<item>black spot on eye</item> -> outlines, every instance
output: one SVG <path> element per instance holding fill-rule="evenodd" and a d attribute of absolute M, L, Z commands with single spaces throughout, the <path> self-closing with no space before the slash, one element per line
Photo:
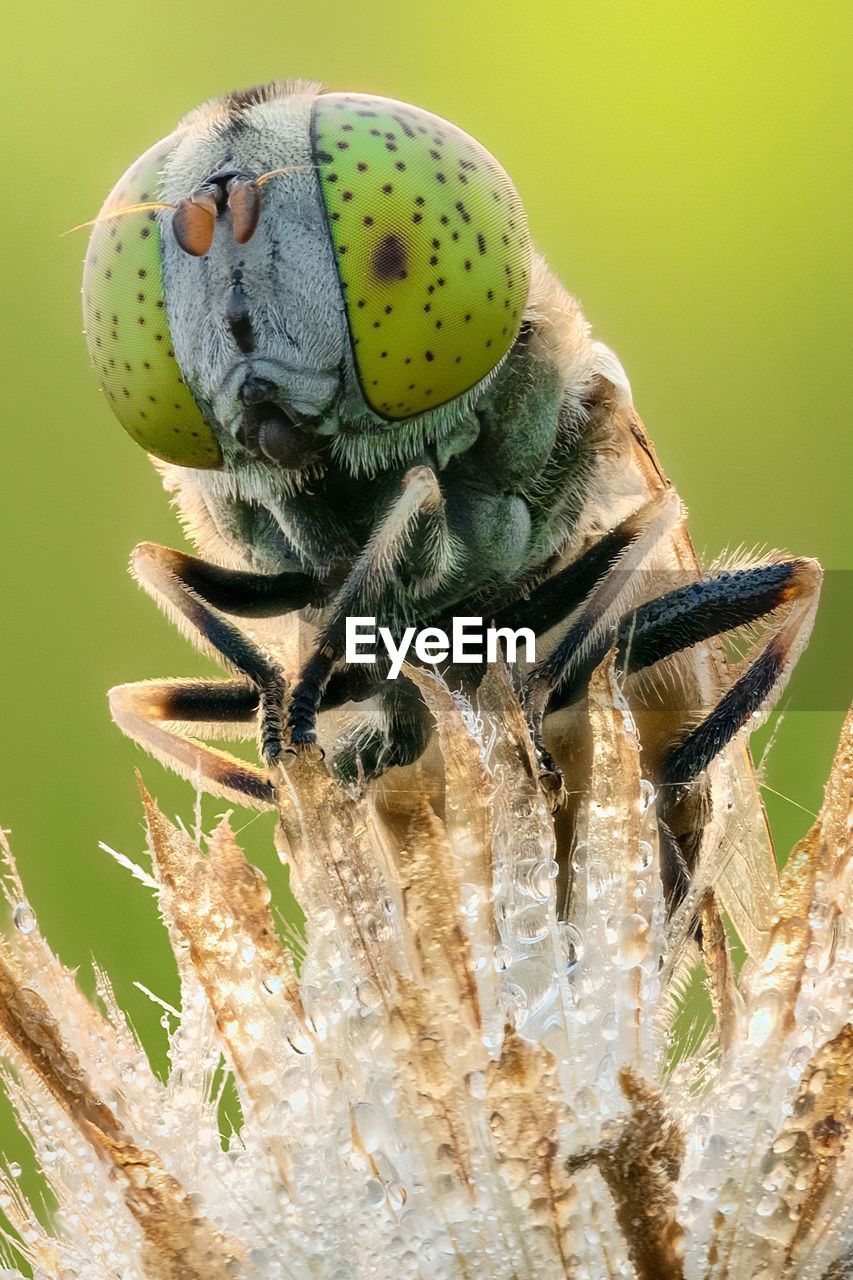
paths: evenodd
<path fill-rule="evenodd" d="M 429 259 L 430 265 L 437 265 L 439 260 L 437 255 L 433 254 Z"/>
<path fill-rule="evenodd" d="M 350 191 L 344 191 L 342 194 L 342 199 L 346 202 L 350 202 L 353 198 L 353 193 Z"/>
<path fill-rule="evenodd" d="M 471 321 L 472 317 L 470 313 L 467 313 L 464 317 L 464 321 L 467 323 Z"/>
<path fill-rule="evenodd" d="M 157 309 L 163 310 L 165 306 L 165 303 L 163 299 L 158 299 L 156 305 Z"/>
<path fill-rule="evenodd" d="M 426 303 L 423 308 L 424 312 L 429 313 L 431 310 L 431 303 Z"/>
<path fill-rule="evenodd" d="M 385 147 L 390 152 L 396 152 L 398 149 L 397 144 L 393 142 L 386 142 Z"/>
<path fill-rule="evenodd" d="M 446 175 L 442 172 L 438 172 L 436 175 L 436 179 L 440 184 L 445 184 L 447 180 Z"/>
<path fill-rule="evenodd" d="M 377 129 L 373 128 L 369 131 L 371 136 L 376 137 L 381 137 L 381 131 Z"/>
<path fill-rule="evenodd" d="M 435 327 L 437 330 L 442 328 L 442 321 L 439 319 L 435 321 Z"/>
<path fill-rule="evenodd" d="M 388 351 L 384 351 L 380 353 L 380 358 L 384 359 L 387 358 L 388 353 L 386 352 Z"/>
<path fill-rule="evenodd" d="M 494 299 L 494 294 L 493 290 L 489 289 L 487 293 L 487 297 L 490 301 Z"/>
<path fill-rule="evenodd" d="M 412 215 L 412 223 L 417 224 L 421 222 L 423 218 L 423 214 L 417 212 Z"/>
<path fill-rule="evenodd" d="M 145 323 L 145 317 L 143 316 L 139 316 L 138 319 L 138 324 L 140 325 L 144 325 Z"/>
<path fill-rule="evenodd" d="M 460 233 L 458 231 L 454 231 L 452 234 L 452 239 L 454 242 L 458 241 L 460 237 Z"/>
<path fill-rule="evenodd" d="M 466 259 L 464 263 L 464 269 L 469 272 L 472 268 L 472 264 L 470 260 Z"/>
<path fill-rule="evenodd" d="M 406 165 L 403 161 L 398 161 L 394 164 L 396 169 L 401 172 L 406 170 Z"/>
<path fill-rule="evenodd" d="M 415 136 L 415 132 L 403 116 L 395 114 L 393 117 L 399 125 L 407 137 L 411 138 Z"/>
<path fill-rule="evenodd" d="M 420 207 L 423 207 L 425 203 L 425 198 L 422 196 L 417 196 L 415 199 L 415 204 Z"/>
<path fill-rule="evenodd" d="M 318 151 L 316 154 L 318 160 L 322 163 L 331 163 L 333 159 L 332 155 L 326 151 Z"/>
<path fill-rule="evenodd" d="M 481 255 L 485 255 L 486 251 L 486 243 L 484 235 L 481 233 L 477 233 L 477 240 L 479 251 Z"/>
<path fill-rule="evenodd" d="M 363 220 L 363 224 L 368 227 L 373 225 L 374 219 L 370 215 L 366 215 Z"/>
<path fill-rule="evenodd" d="M 411 357 L 406 357 L 404 360 L 404 364 L 408 365 L 411 364 Z"/>
<path fill-rule="evenodd" d="M 105 278 L 109 281 L 112 277 L 112 271 L 109 269 L 105 269 Z M 139 273 L 144 276 L 144 271 Z"/>
<path fill-rule="evenodd" d="M 140 230 L 140 237 L 144 239 L 148 238 L 150 235 L 150 228 L 146 226 Z"/>
<path fill-rule="evenodd" d="M 435 358 L 433 353 L 430 351 L 425 351 L 425 358 L 427 362 L 432 362 Z"/>
<path fill-rule="evenodd" d="M 336 211 L 331 214 L 331 219 L 334 221 L 338 221 L 340 218 L 340 213 Z"/>
<path fill-rule="evenodd" d="M 442 288 L 445 284 L 445 280 L 442 276 L 437 279 L 437 284 Z"/>
<path fill-rule="evenodd" d="M 456 210 L 457 210 L 466 224 L 470 222 L 471 219 L 470 214 L 462 201 L 458 201 L 455 205 Z"/>
<path fill-rule="evenodd" d="M 440 160 L 441 156 L 439 152 L 434 149 L 430 149 L 429 153 L 432 158 L 436 160 Z"/>
<path fill-rule="evenodd" d="M 373 251 L 371 261 L 371 273 L 379 282 L 388 282 L 406 277 L 408 263 L 407 246 L 400 236 L 392 232 L 386 235 L 378 242 Z"/>
<path fill-rule="evenodd" d="M 137 300 L 141 303 L 145 301 L 145 295 L 142 291 L 137 294 Z M 100 316 L 97 317 L 100 318 Z"/>
<path fill-rule="evenodd" d="M 359 299 L 357 303 L 358 308 L 363 309 L 366 304 L 366 299 Z"/>
<path fill-rule="evenodd" d="M 142 279 L 146 278 L 147 274 L 147 270 L 144 268 L 140 268 L 137 273 L 139 278 Z"/>
<path fill-rule="evenodd" d="M 366 172 L 369 166 L 363 161 L 357 163 L 357 168 L 359 172 Z"/>
<path fill-rule="evenodd" d="M 373 322 L 373 328 L 377 330 L 380 326 L 381 328 L 381 323 L 378 319 Z"/>
<path fill-rule="evenodd" d="M 385 306 L 384 311 L 386 315 L 392 313 L 393 309 L 393 308 L 390 304 Z"/>
<path fill-rule="evenodd" d="M 382 188 L 383 193 L 387 194 L 391 194 L 393 191 L 393 185 L 390 183 L 385 183 Z"/>
<path fill-rule="evenodd" d="M 327 182 L 334 183 L 338 181 L 338 177 L 337 173 L 331 173 L 327 175 Z"/>
<path fill-rule="evenodd" d="M 341 140 L 336 143 L 337 149 L 343 151 L 349 149 L 349 143 L 345 141 Z"/>
<path fill-rule="evenodd" d="M 346 132 L 352 132 L 354 127 L 351 123 L 346 123 L 342 125 L 342 130 Z"/>

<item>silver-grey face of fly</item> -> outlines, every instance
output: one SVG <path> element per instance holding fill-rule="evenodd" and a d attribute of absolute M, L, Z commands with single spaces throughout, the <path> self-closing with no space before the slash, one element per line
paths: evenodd
<path fill-rule="evenodd" d="M 231 124 L 187 128 L 166 162 L 162 188 L 163 199 L 177 205 L 188 194 L 210 186 L 210 176 L 228 172 L 247 176 L 249 183 L 275 167 L 284 170 L 258 189 L 261 213 L 249 240 L 239 243 L 230 214 L 217 218 L 209 248 L 202 256 L 187 253 L 175 235 L 162 235 L 164 283 L 176 356 L 187 380 L 206 407 L 229 465 L 238 467 L 265 451 L 252 449 L 250 422 L 256 414 L 251 397 L 268 387 L 268 401 L 312 421 L 312 438 L 334 432 L 343 384 L 353 376 L 349 337 L 324 206 L 310 154 L 310 98 L 291 96 L 242 114 Z M 266 444 L 272 461 L 301 470 L 296 448 L 283 456 L 270 431 Z"/>
<path fill-rule="evenodd" d="M 760 719 L 782 688 L 811 625 L 821 575 L 813 560 L 783 559 L 703 578 L 683 524 L 683 514 L 632 404 L 628 383 L 613 353 L 593 339 L 580 309 L 532 249 L 520 197 L 499 162 L 457 126 L 405 103 L 291 81 L 224 96 L 196 110 L 128 170 L 95 223 L 83 278 L 87 339 L 105 394 L 126 430 L 157 459 L 204 560 L 145 543 L 133 555 L 137 578 L 205 649 L 221 657 L 234 675 L 228 682 L 149 682 L 112 691 L 112 712 L 123 729 L 172 766 L 228 797 L 261 805 L 274 803 L 280 756 L 317 742 L 319 712 L 358 702 L 370 712 L 336 748 L 335 767 L 344 778 L 373 777 L 418 759 L 432 732 L 425 706 L 410 680 L 386 680 L 384 666 L 346 666 L 344 640 L 347 616 L 374 616 L 394 633 L 469 614 L 541 636 L 537 665 L 519 677 L 545 784 L 560 789 L 561 768 L 584 769 L 584 717 L 577 715 L 593 665 L 615 644 L 628 689 L 641 685 L 636 707 L 647 775 L 659 786 L 665 871 L 670 894 L 682 893 L 713 805 L 705 770 L 722 751 L 733 760 L 756 849 L 765 830 L 760 802 L 737 734 Z M 232 619 L 281 619 L 303 613 L 317 629 L 316 645 L 300 669 L 289 672 Z M 253 768 L 197 740 L 223 727 L 258 728 L 263 767 Z M 712 637 L 772 620 L 744 671 L 729 674 Z M 476 684 L 480 671 L 457 668 L 447 678 Z M 728 903 L 746 900 L 743 875 Z"/>

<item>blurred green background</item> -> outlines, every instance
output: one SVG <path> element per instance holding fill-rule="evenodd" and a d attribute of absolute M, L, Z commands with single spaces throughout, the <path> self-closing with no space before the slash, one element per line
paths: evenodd
<path fill-rule="evenodd" d="M 62 230 L 92 217 L 124 167 L 198 101 L 219 92 L 276 77 L 318 77 L 333 87 L 379 92 L 416 102 L 459 122 L 500 156 L 522 192 L 536 240 L 623 362 L 665 466 L 690 507 L 695 539 L 710 557 L 741 544 L 774 546 L 818 556 L 831 573 L 815 638 L 796 675 L 769 768 L 771 817 L 783 851 L 804 830 L 820 798 L 849 686 L 849 523 L 851 365 L 850 146 L 853 21 L 849 0 L 824 3 L 544 0 L 526 9 L 506 0 L 425 0 L 415 7 L 359 0 L 311 5 L 265 0 L 237 6 L 218 0 L 90 0 L 86 5 L 36 2 L 7 15 L 2 40 L 3 149 L 2 464 L 0 587 L 2 634 L 0 808 L 42 925 L 68 964 L 85 966 L 93 953 L 113 976 L 121 999 L 150 1044 L 159 1044 L 159 1014 L 132 985 L 135 979 L 171 999 L 175 980 L 149 895 L 97 849 L 100 839 L 136 859 L 145 843 L 132 769 L 137 765 L 167 811 L 192 819 L 192 790 L 138 752 L 109 722 L 104 691 L 115 682 L 208 670 L 126 575 L 128 551 L 141 538 L 180 544 L 180 534 L 148 460 L 116 424 L 97 390 L 81 334 L 79 287 L 86 233 L 61 239 Z M 251 854 L 275 876 L 267 818 L 246 828 Z"/>

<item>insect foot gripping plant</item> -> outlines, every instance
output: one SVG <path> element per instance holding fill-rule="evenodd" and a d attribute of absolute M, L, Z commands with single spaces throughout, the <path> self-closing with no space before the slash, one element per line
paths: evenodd
<path fill-rule="evenodd" d="M 0 951 L 0 1033 L 6 1087 L 58 1203 L 47 1226 L 26 1206 L 11 1166 L 1 1174 L 0 1205 L 10 1223 L 5 1276 L 18 1276 L 13 1259 L 25 1259 L 40 1280 L 524 1280 L 635 1277 L 645 1280 L 843 1280 L 853 1257 L 851 1114 L 853 1091 L 850 814 L 853 717 L 847 723 L 819 818 L 785 866 L 768 937 L 736 977 L 704 865 L 675 914 L 665 909 L 653 788 L 642 777 L 635 727 L 609 661 L 593 675 L 586 712 L 593 743 L 592 776 L 575 857 L 570 919 L 557 918 L 554 831 L 523 716 L 500 667 L 485 676 L 477 712 L 433 676 L 410 672 L 436 721 L 446 781 L 443 817 L 417 792 L 404 845 L 390 843 L 371 795 L 346 790 L 313 755 L 300 755 L 281 776 L 280 843 L 309 922 L 299 961 L 277 938 L 266 884 L 245 860 L 225 818 L 201 848 L 144 794 L 153 869 L 135 874 L 156 891 L 181 978 L 180 1010 L 169 1032 L 170 1073 L 164 1082 L 153 1073 L 100 974 L 98 1007 L 88 1003 L 40 934 L 8 854 L 4 889 L 14 922 Z M 672 1064 L 673 1026 L 685 980 L 698 955 L 689 919 L 702 911 L 704 966 L 716 1022 Z M 223 1056 L 237 1086 L 243 1124 L 221 1144 L 214 1082 Z"/>

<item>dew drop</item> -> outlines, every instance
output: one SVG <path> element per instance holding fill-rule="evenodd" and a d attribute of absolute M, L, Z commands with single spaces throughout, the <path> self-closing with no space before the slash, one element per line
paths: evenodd
<path fill-rule="evenodd" d="M 25 902 L 21 902 L 14 907 L 13 914 L 13 923 L 18 932 L 25 936 L 30 934 L 37 928 L 37 923 L 35 914 L 31 906 Z"/>
<path fill-rule="evenodd" d="M 581 961 L 583 953 L 583 936 L 575 924 L 563 922 L 556 927 L 559 937 L 563 968 L 563 972 L 567 975 L 572 974 Z"/>

